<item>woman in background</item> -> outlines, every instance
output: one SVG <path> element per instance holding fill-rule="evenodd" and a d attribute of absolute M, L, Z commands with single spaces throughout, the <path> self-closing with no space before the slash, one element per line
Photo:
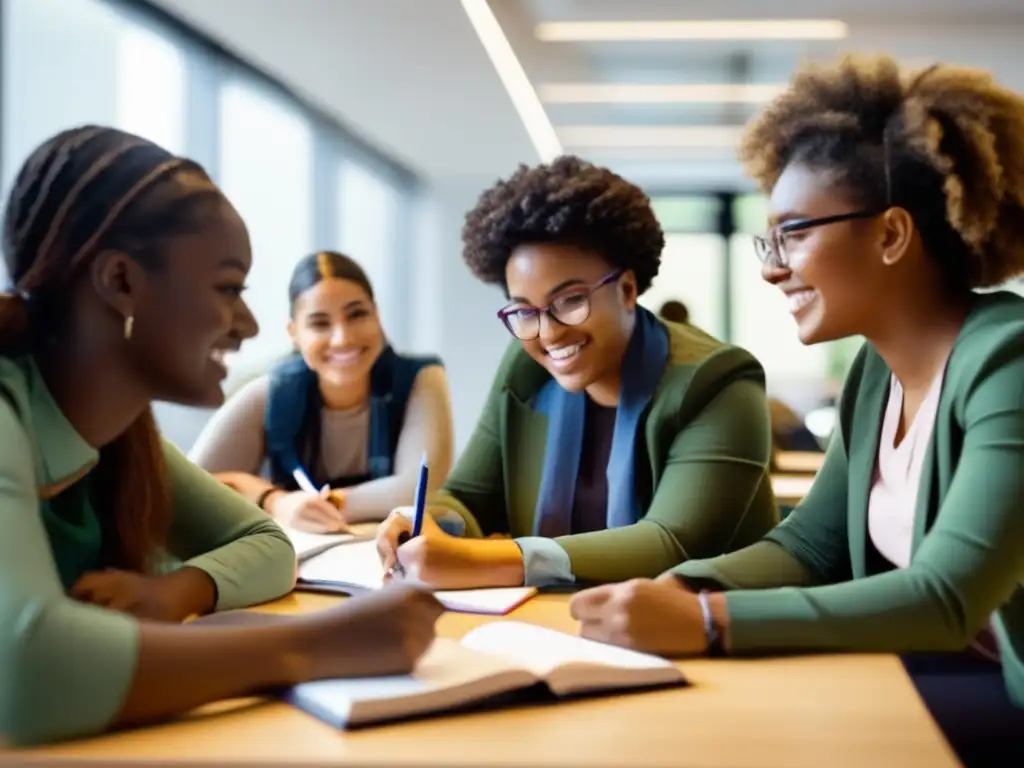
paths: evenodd
<path fill-rule="evenodd" d="M 1024 765 L 1024 513 L 1024 299 L 1008 292 L 978 293 L 1024 273 L 1024 101 L 981 72 L 942 64 L 908 75 L 889 57 L 854 58 L 834 66 L 809 68 L 750 126 L 741 150 L 749 172 L 771 196 L 771 230 L 757 242 L 765 280 L 787 294 L 802 342 L 810 344 L 861 335 L 867 339 L 848 376 L 840 406 L 840 426 L 809 495 L 765 540 L 730 555 L 685 563 L 658 582 L 635 582 L 578 594 L 572 606 L 588 637 L 664 653 L 899 652 L 928 707 L 967 766 Z"/>
<path fill-rule="evenodd" d="M 239 391 L 211 420 L 189 455 L 198 465 L 219 477 L 284 524 L 303 530 L 323 533 L 344 530 L 347 523 L 382 520 L 395 507 L 412 503 L 423 455 L 428 458 L 431 488 L 440 487 L 452 464 L 453 429 L 447 381 L 439 358 L 398 355 L 386 341 L 368 278 L 357 263 L 340 253 L 322 252 L 303 258 L 294 269 L 288 288 L 291 317 L 288 328 L 297 353 Z M 331 492 L 313 493 L 299 488 L 295 476 L 296 468 L 307 474 L 317 488 L 328 487 Z"/>
<path fill-rule="evenodd" d="M 289 592 L 294 582 L 295 552 L 278 526 L 160 439 L 149 407 L 153 400 L 205 406 L 222 403 L 223 357 L 258 331 L 242 295 L 251 260 L 248 233 L 238 214 L 199 166 L 142 139 L 110 128 L 88 126 L 62 132 L 43 143 L 19 170 L 5 208 L 2 248 L 12 289 L 0 297 L 0 745 L 47 742 L 169 716 L 214 700 L 249 695 L 314 678 L 407 671 L 431 640 L 439 606 L 431 596 L 411 591 L 377 594 L 322 612 L 260 628 L 180 626 L 189 616 L 265 602 Z"/>
<path fill-rule="evenodd" d="M 815 437 L 807 428 L 800 416 L 786 404 L 777 398 L 768 398 L 773 444 L 773 453 L 772 468 L 775 469 L 775 456 L 780 452 L 822 452 L 820 445 Z"/>
<path fill-rule="evenodd" d="M 463 233 L 465 261 L 480 281 L 501 286 L 510 302 L 496 314 L 513 339 L 497 371 L 483 414 L 454 472 L 431 502 L 440 519 L 465 529 L 465 537 L 446 536 L 428 515 L 423 535 L 398 547 L 398 538 L 411 527 L 404 515 L 394 514 L 381 528 L 377 540 L 385 565 L 438 587 L 472 587 L 588 583 L 655 575 L 686 558 L 730 551 L 752 543 L 774 525 L 778 517 L 766 469 L 771 446 L 762 367 L 749 353 L 716 340 L 690 325 L 665 324 L 636 302 L 657 275 L 665 239 L 644 192 L 614 173 L 571 156 L 518 172 L 484 193 L 467 218 Z M 499 533 L 514 540 L 480 540 Z"/>
<path fill-rule="evenodd" d="M 689 324 L 689 311 L 686 305 L 680 301 L 676 300 L 668 300 L 659 309 L 658 316 L 664 321 L 682 324 Z"/>

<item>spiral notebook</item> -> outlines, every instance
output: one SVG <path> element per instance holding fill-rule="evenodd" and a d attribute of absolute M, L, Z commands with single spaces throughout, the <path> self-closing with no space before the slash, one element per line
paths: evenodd
<path fill-rule="evenodd" d="M 459 642 L 438 638 L 409 675 L 325 680 L 304 683 L 289 690 L 284 697 L 287 702 L 335 727 L 351 729 L 408 718 L 468 709 L 474 706 L 494 706 L 510 701 L 517 703 L 651 688 L 687 686 L 686 678 L 674 664 L 658 657 L 602 644 L 541 627 L 513 621 L 496 621 L 472 630 Z"/>
<path fill-rule="evenodd" d="M 309 591 L 352 594 L 379 589 L 384 586 L 384 571 L 374 541 L 356 541 L 332 547 L 300 560 L 297 589 Z M 507 614 L 536 594 L 537 590 L 531 587 L 499 588 L 434 591 L 435 595 L 447 609 L 456 612 L 498 615 Z"/>

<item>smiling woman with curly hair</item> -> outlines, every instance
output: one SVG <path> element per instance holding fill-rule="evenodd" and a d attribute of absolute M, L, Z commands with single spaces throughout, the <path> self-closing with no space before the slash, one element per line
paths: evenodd
<path fill-rule="evenodd" d="M 777 514 L 766 471 L 771 446 L 762 367 L 746 351 L 720 343 L 692 326 L 663 323 L 636 302 L 657 275 L 665 239 L 644 192 L 610 171 L 571 157 L 563 157 L 548 165 L 524 168 L 485 192 L 467 218 L 463 232 L 465 262 L 481 281 L 500 286 L 508 299 L 497 318 L 514 338 L 498 370 L 485 409 L 470 442 L 440 494 L 431 500 L 435 512 L 464 529 L 465 537 L 448 536 L 428 517 L 424 534 L 398 547 L 399 537 L 411 527 L 403 515 L 393 515 L 382 527 L 377 539 L 385 562 L 436 586 L 447 588 L 595 583 L 656 574 L 690 557 L 720 554 L 752 543 L 774 525 Z M 504 542 L 478 539 L 504 533 Z"/>
<path fill-rule="evenodd" d="M 618 601 L 608 589 L 579 594 L 572 605 L 587 635 L 670 653 L 721 651 L 742 654 L 798 650 L 908 653 L 906 665 L 935 716 L 967 765 L 1022 765 L 1020 730 L 1024 722 L 1024 516 L 1024 299 L 1009 292 L 980 293 L 1024 272 L 1024 101 L 982 72 L 946 65 L 905 73 L 888 57 L 851 57 L 831 66 L 809 66 L 749 127 L 740 154 L 750 174 L 771 197 L 770 230 L 756 241 L 765 281 L 786 293 L 802 341 L 807 345 L 861 334 L 868 340 L 851 369 L 842 400 L 839 430 L 809 496 L 766 540 L 731 555 L 685 563 L 660 582 L 620 587 L 630 598 Z M 610 636 L 610 627 L 644 627 L 644 606 L 658 606 L 657 632 L 647 636 Z"/>

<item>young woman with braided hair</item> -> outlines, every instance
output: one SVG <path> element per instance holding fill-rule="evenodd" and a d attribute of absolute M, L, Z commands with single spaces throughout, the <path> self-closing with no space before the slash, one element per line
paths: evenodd
<path fill-rule="evenodd" d="M 247 232 L 239 216 L 200 167 L 140 138 L 108 128 L 89 126 L 60 133 L 42 144 L 20 170 L 6 207 L 2 245 L 12 288 L 0 297 L 0 744 L 51 741 L 170 715 L 213 700 L 321 677 L 407 670 L 431 640 L 439 606 L 431 596 L 411 590 L 390 591 L 311 616 L 256 627 L 180 625 L 189 616 L 263 602 L 289 592 L 294 582 L 295 552 L 280 528 L 257 508 L 191 463 L 158 435 L 149 406 L 152 400 L 211 406 L 222 403 L 223 353 L 256 334 L 257 326 L 241 295 L 252 258 Z"/>
<path fill-rule="evenodd" d="M 850 57 L 833 66 L 811 66 L 748 128 L 741 152 L 748 171 L 771 196 L 770 232 L 756 240 L 765 280 L 787 294 L 802 342 L 810 344 L 856 335 L 868 339 L 852 368 L 842 398 L 840 428 L 811 492 L 786 521 L 757 544 L 718 558 L 688 561 L 657 581 L 628 583 L 578 594 L 572 606 L 587 636 L 669 654 L 815 651 L 892 652 L 907 654 L 906 663 L 927 703 L 967 765 L 1021 764 L 1020 734 L 1005 742 L 1024 722 L 1024 416 L 1024 299 L 1007 292 L 980 293 L 1024 272 L 1024 101 L 982 72 L 942 65 L 906 74 L 888 57 Z"/>

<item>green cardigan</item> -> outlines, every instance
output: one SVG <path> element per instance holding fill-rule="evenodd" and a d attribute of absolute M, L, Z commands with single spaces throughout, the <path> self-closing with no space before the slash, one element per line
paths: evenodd
<path fill-rule="evenodd" d="M 947 365 L 934 431 L 924 462 L 916 512 L 911 565 L 906 569 L 871 568 L 878 559 L 867 533 L 868 500 L 891 373 L 871 346 L 863 347 L 849 374 L 840 409 L 840 429 L 808 496 L 765 541 L 727 556 L 684 564 L 674 571 L 695 586 L 707 581 L 732 591 L 725 596 L 730 616 L 731 649 L 736 654 L 794 650 L 873 652 L 962 651 L 992 617 L 1008 690 L 1017 704 L 1024 703 L 1024 453 L 1024 299 L 1006 292 L 979 295 L 957 339 Z"/>
<path fill-rule="evenodd" d="M 524 553 L 528 584 L 545 585 L 578 581 L 595 583 L 653 576 L 686 559 L 726 553 L 755 541 L 774 526 L 779 518 L 767 471 L 771 440 L 762 366 L 747 351 L 722 344 L 694 327 L 668 324 L 669 359 L 638 431 L 635 455 L 651 478 L 652 498 L 637 500 L 646 512 L 637 523 L 625 527 L 548 539 L 531 536 L 544 462 L 547 434 L 547 416 L 531 408 L 531 400 L 551 376 L 514 341 L 500 364 L 482 414 L 469 443 L 441 491 L 430 502 L 458 513 L 469 537 L 504 533 L 516 537 Z"/>
<path fill-rule="evenodd" d="M 93 508 L 88 493 L 89 474 L 100 458 L 98 452 L 79 435 L 52 398 L 32 358 L 0 358 L 0 742 L 33 743 L 94 733 L 105 729 L 121 709 L 136 672 L 139 648 L 139 622 L 129 615 L 70 599 L 67 591 L 83 573 L 102 567 L 103 510 Z M 173 508 L 168 555 L 206 572 L 216 584 L 218 609 L 230 609 L 266 601 L 290 592 L 294 582 L 295 554 L 289 539 L 267 515 L 190 462 L 166 441 L 163 446 Z"/>

